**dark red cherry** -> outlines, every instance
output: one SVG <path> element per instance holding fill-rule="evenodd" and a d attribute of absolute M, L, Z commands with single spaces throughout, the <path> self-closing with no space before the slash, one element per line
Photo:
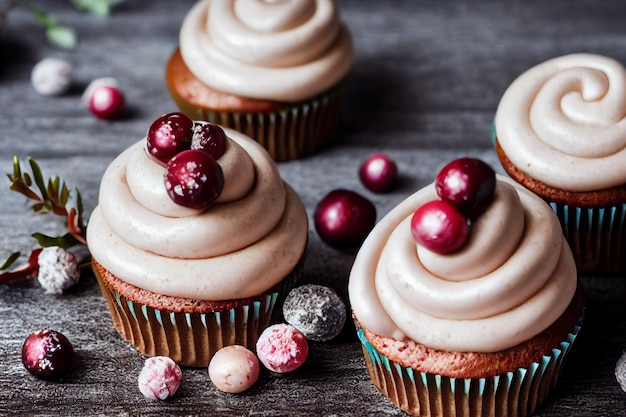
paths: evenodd
<path fill-rule="evenodd" d="M 166 114 L 156 119 L 149 128 L 147 134 L 147 149 L 150 155 L 158 162 L 164 165 L 174 156 L 182 151 L 190 149 L 193 132 L 193 121 L 185 115 L 178 112 Z"/>
<path fill-rule="evenodd" d="M 196 122 L 194 126 L 194 130 L 191 145 L 191 149 L 197 149 L 206 151 L 217 160 L 226 152 L 226 136 L 223 130 L 220 126 L 207 122 Z"/>
<path fill-rule="evenodd" d="M 463 215 L 469 218 L 474 218 L 483 212 L 487 207 L 492 199 L 496 183 L 496 179 L 494 170 L 482 160 L 467 157 L 458 159 L 452 161 L 442 168 L 436 176 L 435 181 L 436 192 L 442 200 L 446 200 L 457 206 Z"/>
<path fill-rule="evenodd" d="M 88 107 L 92 114 L 101 119 L 113 119 L 119 116 L 122 112 L 125 101 L 125 97 L 119 89 L 113 86 L 108 85 L 104 85 L 96 88 L 91 95 L 88 102 Z"/>
<path fill-rule="evenodd" d="M 209 153 L 199 150 L 185 150 L 170 159 L 166 167 L 165 186 L 170 198 L 176 203 L 186 207 L 203 210 L 209 208 L 219 196 L 224 186 L 224 179 L 222 169 L 215 159 Z"/>
<path fill-rule="evenodd" d="M 342 189 L 337 189 L 327 194 L 318 204 L 314 213 L 314 223 L 316 230 L 322 241 L 331 246 L 339 248 L 353 248 L 361 244 L 374 226 L 376 221 L 376 209 L 372 202 L 355 192 Z"/>
<path fill-rule="evenodd" d="M 414 239 L 420 244 L 434 252 L 442 254 L 454 252 L 462 246 L 467 239 L 469 228 L 467 220 L 458 210 L 456 206 L 448 202 L 440 200 L 433 200 L 423 205 L 416 210 L 411 219 L 411 232 Z"/>
<path fill-rule="evenodd" d="M 52 330 L 44 329 L 35 332 L 29 335 L 23 344 L 21 357 L 24 367 L 32 374 L 39 377 L 51 379 L 64 376 L 70 369 L 74 351 L 73 346 L 65 336 L 59 332 Z"/>
<path fill-rule="evenodd" d="M 361 166 L 359 170 L 359 176 L 365 187 L 374 192 L 380 193 L 389 191 L 395 182 L 397 177 L 397 164 L 385 154 L 374 154 L 367 159 Z"/>

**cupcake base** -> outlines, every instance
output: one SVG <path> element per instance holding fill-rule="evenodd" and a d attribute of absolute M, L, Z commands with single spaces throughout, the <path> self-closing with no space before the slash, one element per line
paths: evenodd
<path fill-rule="evenodd" d="M 528 367 L 487 378 L 455 378 L 416 371 L 398 364 L 379 353 L 367 340 L 362 329 L 358 329 L 358 337 L 361 342 L 368 371 L 373 382 L 387 398 L 404 411 L 414 416 L 429 417 L 485 417 L 489 416 L 510 417 L 522 417 L 531 415 L 554 389 L 560 376 L 565 359 L 581 328 L 578 324 L 562 343 L 539 361 L 533 363 Z"/>
<path fill-rule="evenodd" d="M 284 103 L 243 98 L 213 90 L 201 83 L 186 67 L 177 49 L 168 62 L 166 73 L 167 86 L 174 101 L 180 110 L 194 120 L 204 120 L 236 130 L 253 138 L 265 148 L 275 161 L 287 161 L 310 155 L 326 146 L 337 130 L 344 88 L 343 82 L 308 100 L 297 103 Z"/>
<path fill-rule="evenodd" d="M 182 366 L 195 367 L 206 367 L 215 353 L 223 347 L 236 344 L 244 346 L 251 350 L 255 349 L 256 342 L 263 330 L 278 319 L 279 309 L 277 308 L 294 285 L 301 266 L 297 267 L 279 286 L 257 297 L 249 299 L 214 302 L 201 302 L 194 300 L 183 300 L 177 303 L 171 303 L 172 308 L 166 308 L 161 295 L 159 302 L 163 307 L 157 307 L 133 300 L 123 294 L 128 292 L 126 287 L 120 292 L 118 280 L 93 259 L 93 268 L 101 290 L 111 311 L 113 325 L 123 338 L 135 346 L 140 353 L 149 356 L 168 356 Z"/>

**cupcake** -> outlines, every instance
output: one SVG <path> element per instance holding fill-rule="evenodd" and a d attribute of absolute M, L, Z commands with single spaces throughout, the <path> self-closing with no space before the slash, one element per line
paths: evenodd
<path fill-rule="evenodd" d="M 478 183 L 471 178 L 477 171 L 471 167 L 455 170 L 466 174 L 449 181 L 440 179 L 410 196 L 387 214 L 374 228 L 358 252 L 349 279 L 349 294 L 353 315 L 370 377 L 383 394 L 404 411 L 417 416 L 530 416 L 555 387 L 565 359 L 579 331 L 583 308 L 583 300 L 571 251 L 564 239 L 558 221 L 549 206 L 537 196 L 505 177 L 493 174 L 490 180 L 478 171 Z M 479 204 L 468 210 L 462 207 L 464 199 L 449 198 L 460 189 L 467 189 Z M 459 166 L 459 161 L 452 161 L 451 166 Z"/>
<path fill-rule="evenodd" d="M 322 148 L 336 132 L 346 77 L 353 61 L 353 47 L 348 30 L 341 21 L 337 7 L 332 0 L 305 0 L 289 2 L 229 0 L 202 0 L 193 6 L 184 19 L 180 31 L 179 44 L 166 66 L 166 83 L 173 99 L 181 111 L 193 119 L 206 120 L 240 131 L 262 144 L 276 161 L 291 160 L 308 155 Z"/>
<path fill-rule="evenodd" d="M 530 69 L 517 78 L 506 90 L 498 106 L 494 126 L 494 139 L 497 152 L 503 167 L 512 178 L 546 200 L 558 215 L 564 234 L 572 249 L 579 271 L 589 273 L 617 273 L 626 270 L 626 223 L 626 71 L 620 63 L 607 57 L 589 54 L 572 54 L 549 60 Z"/>
<path fill-rule="evenodd" d="M 150 128 L 148 135 L 128 148 L 111 163 L 102 177 L 98 205 L 91 215 L 87 231 L 87 241 L 95 274 L 110 308 L 114 327 L 143 354 L 151 356 L 167 356 L 184 366 L 205 367 L 214 353 L 224 346 L 238 344 L 253 349 L 260 333 L 271 323 L 281 300 L 293 286 L 300 270 L 308 236 L 307 214 L 297 195 L 281 178 L 273 160 L 260 145 L 241 133 L 205 122 L 193 122 L 181 113 L 172 113 L 157 119 Z"/>

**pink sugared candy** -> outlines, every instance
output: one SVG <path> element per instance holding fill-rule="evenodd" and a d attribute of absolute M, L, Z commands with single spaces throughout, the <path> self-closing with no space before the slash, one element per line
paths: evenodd
<path fill-rule="evenodd" d="M 287 324 L 276 324 L 266 328 L 259 338 L 256 345 L 257 355 L 259 359 L 265 367 L 274 372 L 281 373 L 290 372 L 300 367 L 305 361 L 308 355 L 308 343 L 304 334 L 291 325 Z"/>
<path fill-rule="evenodd" d="M 222 348 L 214 355 L 209 364 L 208 370 L 209 376 L 214 385 L 222 391 L 230 393 L 240 393 L 252 387 L 259 377 L 260 368 L 258 360 L 254 353 L 243 346 L 239 345 L 233 345 Z"/>
<path fill-rule="evenodd" d="M 146 398 L 163 400 L 174 395 L 180 386 L 182 378 L 181 368 L 170 358 L 165 356 L 157 356 L 146 359 L 144 366 L 138 377 L 138 386 L 140 391 Z"/>

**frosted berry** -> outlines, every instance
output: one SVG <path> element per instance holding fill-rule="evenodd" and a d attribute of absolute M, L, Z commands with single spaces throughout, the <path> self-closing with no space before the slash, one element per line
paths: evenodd
<path fill-rule="evenodd" d="M 423 205 L 416 210 L 411 219 L 411 230 L 413 238 L 420 244 L 434 252 L 443 254 L 455 251 L 461 247 L 467 239 L 469 231 L 467 220 L 458 210 L 456 206 L 448 202 L 440 200 L 433 200 Z"/>
<path fill-rule="evenodd" d="M 113 119 L 121 115 L 124 106 L 125 100 L 124 96 L 118 88 L 108 85 L 104 85 L 94 89 L 89 99 L 88 106 L 92 114 L 101 119 Z"/>
<path fill-rule="evenodd" d="M 346 306 L 341 299 L 333 289 L 320 285 L 308 284 L 297 287 L 290 291 L 283 304 L 283 314 L 285 321 L 301 331 L 309 340 L 318 341 L 328 341 L 338 336 L 344 326 L 346 319 Z"/>
<path fill-rule="evenodd" d="M 282 323 L 273 325 L 265 329 L 260 336 L 256 344 L 257 356 L 266 368 L 274 372 L 280 373 L 291 372 L 303 365 L 308 355 L 308 343 L 304 334 L 291 325 Z"/>
<path fill-rule="evenodd" d="M 374 154 L 367 159 L 361 166 L 359 170 L 359 178 L 366 188 L 374 192 L 382 193 L 390 190 L 396 181 L 398 171 L 396 163 L 385 154 Z"/>
<path fill-rule="evenodd" d="M 464 215 L 469 218 L 474 218 L 485 210 L 489 204 L 493 196 L 496 183 L 496 179 L 494 170 L 482 160 L 467 157 L 458 159 L 452 161 L 442 168 L 436 176 L 435 181 L 436 192 L 442 200 L 446 200 L 457 206 Z"/>
<path fill-rule="evenodd" d="M 23 345 L 21 358 L 24 366 L 30 373 L 38 377 L 52 379 L 64 376 L 70 370 L 74 351 L 73 346 L 65 336 L 59 332 L 47 329 L 43 329 L 30 334 L 26 339 Z"/>
<path fill-rule="evenodd" d="M 321 240 L 331 246 L 339 248 L 352 248 L 361 244 L 374 226 L 376 221 L 376 209 L 371 201 L 355 192 L 343 189 L 338 189 L 330 192 L 317 204 L 314 214 L 314 222 L 315 228 Z"/>
<path fill-rule="evenodd" d="M 146 359 L 143 367 L 138 377 L 138 387 L 140 391 L 146 398 L 164 400 L 174 395 L 180 386 L 182 379 L 182 373 L 181 369 L 171 358 L 164 356 L 157 356 Z"/>
<path fill-rule="evenodd" d="M 259 361 L 253 352 L 243 346 L 237 345 L 231 345 L 221 349 L 214 355 L 209 364 L 208 369 L 209 376 L 214 385 L 222 391 L 232 393 L 240 393 L 250 388 L 258 379 L 260 371 Z"/>
<path fill-rule="evenodd" d="M 166 114 L 156 119 L 149 128 L 147 134 L 147 149 L 149 154 L 158 162 L 164 165 L 173 157 L 182 151 L 190 149 L 193 132 L 193 121 L 185 115 L 178 112 Z"/>
<path fill-rule="evenodd" d="M 176 203 L 186 207 L 203 210 L 211 206 L 219 196 L 224 186 L 224 179 L 222 169 L 214 158 L 206 152 L 199 150 L 186 150 L 171 158 L 166 167 L 165 186 L 170 198 Z"/>
<path fill-rule="evenodd" d="M 71 64 L 67 61 L 57 58 L 45 58 L 37 63 L 33 68 L 31 72 L 31 83 L 36 92 L 44 96 L 56 96 L 61 95 L 67 92 L 71 86 L 73 69 Z"/>
<path fill-rule="evenodd" d="M 217 160 L 226 152 L 226 136 L 222 128 L 214 124 L 206 122 L 196 122 L 194 128 L 191 146 L 192 149 L 198 149 L 206 151 Z"/>

